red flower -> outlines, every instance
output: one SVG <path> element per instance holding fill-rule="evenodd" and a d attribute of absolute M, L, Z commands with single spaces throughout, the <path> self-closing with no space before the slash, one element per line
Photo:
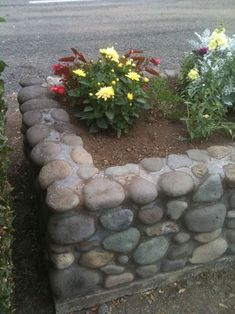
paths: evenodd
<path fill-rule="evenodd" d="M 161 62 L 160 58 L 151 58 L 150 61 L 152 63 L 155 65 L 159 65 Z"/>
<path fill-rule="evenodd" d="M 54 64 L 52 67 L 53 73 L 56 75 L 60 75 L 62 70 L 63 70 L 63 66 L 60 64 Z"/>
<path fill-rule="evenodd" d="M 64 86 L 54 85 L 56 86 L 53 86 L 49 89 L 52 91 L 57 94 L 62 95 L 64 95 L 65 91 L 65 90 Z"/>

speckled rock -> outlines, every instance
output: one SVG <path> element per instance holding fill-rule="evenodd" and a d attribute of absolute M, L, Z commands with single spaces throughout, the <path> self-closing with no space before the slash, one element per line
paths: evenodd
<path fill-rule="evenodd" d="M 117 176 L 134 175 L 138 175 L 140 170 L 138 165 L 134 164 L 127 164 L 124 166 L 115 166 L 107 168 L 104 173 L 108 176 Z"/>
<path fill-rule="evenodd" d="M 36 124 L 39 124 L 42 118 L 42 115 L 40 111 L 28 111 L 23 114 L 22 119 L 23 123 L 28 127 L 31 127 Z"/>
<path fill-rule="evenodd" d="M 19 104 L 21 104 L 31 99 L 40 98 L 55 98 L 55 94 L 53 93 L 47 88 L 34 85 L 36 86 L 27 86 L 21 89 L 19 92 L 17 97 Z"/>
<path fill-rule="evenodd" d="M 78 171 L 77 169 L 77 174 L 81 179 L 86 180 L 90 179 L 92 177 L 100 171 L 96 168 L 97 167 L 82 165 L 80 165 Z"/>
<path fill-rule="evenodd" d="M 153 225 L 149 227 L 144 228 L 145 233 L 149 236 L 158 236 L 167 234 L 172 233 L 177 233 L 179 232 L 179 228 L 177 224 L 174 222 L 170 221 L 166 221 L 166 222 L 159 223 L 155 225 Z"/>
<path fill-rule="evenodd" d="M 193 255 L 190 261 L 192 264 L 205 263 L 212 261 L 220 257 L 224 254 L 228 247 L 226 240 L 222 238 L 217 238 L 216 240 L 200 246 L 193 251 Z"/>
<path fill-rule="evenodd" d="M 40 186 L 44 189 L 56 181 L 62 180 L 63 179 L 67 177 L 71 172 L 71 168 L 69 164 L 66 161 L 62 160 L 55 160 L 42 167 L 40 172 L 39 175 L 39 180 Z"/>
<path fill-rule="evenodd" d="M 141 219 L 139 220 L 145 224 L 150 225 L 151 225 L 161 220 L 162 216 L 163 216 L 163 212 L 162 208 L 161 208 L 155 204 L 155 206 L 153 207 L 148 208 L 148 206 L 142 207 L 142 208 L 138 213 L 138 218 Z"/>
<path fill-rule="evenodd" d="M 58 185 L 57 183 L 53 183 L 53 184 L 49 186 L 47 190 L 46 203 L 50 208 L 57 212 L 64 212 L 75 208 L 79 205 L 80 201 L 78 195 L 76 194 L 70 189 L 63 186 Z"/>
<path fill-rule="evenodd" d="M 189 159 L 188 156 L 184 155 L 170 154 L 167 159 L 168 166 L 173 170 L 184 167 L 190 167 L 192 164 L 192 160 Z"/>
<path fill-rule="evenodd" d="M 188 259 L 182 259 L 178 260 L 164 260 L 162 267 L 162 271 L 165 272 L 175 271 L 181 269 L 185 267 L 187 260 Z"/>
<path fill-rule="evenodd" d="M 84 187 L 84 195 L 85 205 L 91 210 L 97 210 L 105 208 L 113 208 L 118 206 L 123 202 L 125 198 L 125 194 L 123 189 L 121 185 L 119 183 L 103 178 L 96 178 L 92 180 Z"/>
<path fill-rule="evenodd" d="M 71 153 L 71 156 L 72 160 L 78 164 L 93 164 L 93 160 L 91 155 L 81 146 L 74 148 Z"/>
<path fill-rule="evenodd" d="M 62 271 L 56 270 L 51 270 L 50 275 L 50 280 L 53 293 L 54 297 L 60 300 L 64 300 L 64 299 L 79 295 L 81 291 L 85 292 L 95 288 L 100 282 L 102 278 L 98 272 L 94 270 L 89 270 L 85 268 L 79 267 L 74 264 L 68 268 L 67 268 Z"/>
<path fill-rule="evenodd" d="M 111 275 L 120 274 L 124 272 L 125 268 L 122 266 L 114 264 L 109 264 L 101 268 L 102 272 L 104 272 L 106 274 Z"/>
<path fill-rule="evenodd" d="M 160 171 L 162 169 L 163 165 L 163 159 L 161 158 L 154 157 L 156 158 L 144 158 L 140 163 L 147 171 L 152 172 Z"/>
<path fill-rule="evenodd" d="M 191 237 L 189 233 L 183 232 L 179 232 L 179 233 L 175 235 L 173 239 L 174 239 L 175 242 L 181 244 L 185 243 L 190 240 Z"/>
<path fill-rule="evenodd" d="M 198 178 L 202 178 L 207 175 L 209 171 L 207 166 L 204 164 L 200 164 L 193 166 L 191 169 L 193 174 Z"/>
<path fill-rule="evenodd" d="M 56 120 L 62 121 L 64 122 L 68 122 L 70 121 L 68 113 L 63 109 L 57 108 L 55 109 L 53 109 L 51 113 L 51 116 Z"/>
<path fill-rule="evenodd" d="M 20 108 L 21 112 L 24 113 L 30 111 L 39 110 L 37 111 L 48 109 L 59 108 L 60 106 L 60 105 L 57 101 L 53 99 L 49 99 L 45 98 L 46 99 L 42 99 L 38 98 L 40 99 L 31 99 L 23 103 Z"/>
<path fill-rule="evenodd" d="M 221 159 L 225 157 L 231 153 L 231 149 L 230 147 L 222 146 L 212 146 L 207 149 L 207 150 L 211 158 L 212 157 L 216 159 Z"/>
<path fill-rule="evenodd" d="M 137 245 L 139 241 L 140 237 L 140 232 L 135 228 L 130 228 L 130 229 L 111 235 L 104 239 L 103 244 L 104 248 L 112 251 L 126 253 L 132 251 Z"/>
<path fill-rule="evenodd" d="M 43 166 L 52 161 L 58 159 L 58 156 L 61 151 L 61 145 L 57 143 L 49 141 L 43 141 L 39 143 L 32 149 L 31 154 L 31 158 L 35 164 L 36 163 L 39 166 Z"/>
<path fill-rule="evenodd" d="M 210 158 L 209 157 L 208 152 L 206 150 L 196 149 L 190 149 L 186 151 L 190 159 L 201 162 L 208 162 Z"/>
<path fill-rule="evenodd" d="M 119 210 L 114 210 L 111 212 L 101 216 L 100 219 L 102 225 L 106 228 L 114 231 L 118 231 L 127 229 L 129 227 L 133 220 L 133 213 L 131 210 L 127 209 L 117 209 Z"/>
<path fill-rule="evenodd" d="M 133 255 L 133 257 L 136 263 L 141 265 L 152 264 L 156 262 L 162 258 L 166 253 L 168 249 L 169 245 L 169 241 L 167 238 L 163 237 L 156 237 L 140 244 L 135 251 Z"/>
<path fill-rule="evenodd" d="M 201 233 L 194 236 L 195 240 L 196 240 L 201 243 L 207 243 L 212 241 L 219 237 L 222 231 L 222 229 L 220 228 L 217 229 L 211 232 L 205 233 Z"/>
<path fill-rule="evenodd" d="M 235 164 L 229 164 L 223 167 L 223 168 L 225 176 L 225 179 L 229 187 L 235 187 Z"/>
<path fill-rule="evenodd" d="M 26 133 L 26 137 L 27 141 L 32 148 L 34 146 L 44 139 L 48 137 L 51 131 L 51 127 L 44 124 L 36 124 L 28 129 Z"/>
<path fill-rule="evenodd" d="M 118 262 L 123 265 L 127 264 L 129 260 L 129 257 L 125 255 L 122 255 L 118 256 Z"/>
<path fill-rule="evenodd" d="M 180 245 L 172 245 L 169 250 L 168 257 L 171 260 L 176 260 L 183 259 L 187 257 L 191 256 L 192 252 L 194 247 L 192 242 L 190 241 L 189 241 L 185 243 Z"/>
<path fill-rule="evenodd" d="M 176 200 L 172 200 L 174 201 L 169 201 L 167 204 L 167 214 L 171 219 L 176 220 L 180 218 L 185 210 L 187 209 L 188 205 L 188 203 L 184 201 Z"/>
<path fill-rule="evenodd" d="M 195 194 L 194 193 L 193 200 L 196 202 L 212 202 L 217 201 L 222 197 L 223 193 L 223 187 L 221 181 L 220 175 L 216 174 L 209 176 L 209 178 L 200 186 Z"/>
<path fill-rule="evenodd" d="M 90 268 L 100 268 L 104 266 L 113 258 L 114 254 L 106 251 L 89 251 L 91 252 L 83 253 L 79 261 L 79 263 L 83 266 Z"/>
<path fill-rule="evenodd" d="M 160 265 L 149 265 L 145 266 L 141 266 L 137 268 L 136 267 L 136 272 L 138 276 L 142 278 L 146 278 L 154 276 L 157 272 L 159 272 L 160 267 L 158 266 Z"/>
<path fill-rule="evenodd" d="M 129 194 L 131 199 L 136 203 L 141 205 L 149 203 L 156 199 L 156 198 L 158 194 L 156 185 L 149 181 L 145 179 L 140 178 L 136 178 L 134 179 L 133 179 L 129 187 Z"/>
<path fill-rule="evenodd" d="M 190 231 L 202 233 L 205 232 L 210 232 L 222 227 L 225 218 L 226 212 L 226 208 L 223 203 L 219 203 L 214 205 L 193 209 L 191 210 L 186 212 L 185 217 L 185 221 L 186 225 Z"/>
<path fill-rule="evenodd" d="M 74 255 L 70 252 L 66 253 L 52 253 L 50 254 L 50 258 L 54 266 L 58 269 L 64 269 L 70 266 L 74 261 Z"/>
<path fill-rule="evenodd" d="M 33 77 L 29 78 L 24 78 L 20 79 L 19 84 L 22 87 L 30 86 L 35 85 L 40 85 L 44 83 L 46 81 L 42 78 L 38 77 Z"/>
<path fill-rule="evenodd" d="M 192 191 L 194 187 L 194 183 L 192 178 L 189 174 L 179 171 L 171 171 L 173 172 L 166 173 L 160 176 L 159 183 L 161 190 L 169 196 L 176 197 L 182 196 L 187 194 L 191 192 Z M 181 184 L 178 183 L 180 182 Z"/>
<path fill-rule="evenodd" d="M 127 272 L 119 275 L 111 275 L 106 278 L 104 285 L 107 288 L 109 288 L 121 285 L 127 283 L 132 282 L 134 279 L 134 275 L 131 273 Z"/>
<path fill-rule="evenodd" d="M 79 136 L 74 135 L 76 134 L 62 134 L 61 137 L 61 141 L 65 144 L 71 146 L 83 146 L 83 142 L 81 137 Z"/>
<path fill-rule="evenodd" d="M 51 239 L 54 243 L 59 244 L 66 245 L 75 243 L 86 240 L 93 235 L 95 231 L 95 227 L 94 218 L 90 216 L 83 214 L 75 214 L 77 215 L 66 216 L 58 215 L 54 215 L 50 218 L 48 226 L 48 232 Z"/>

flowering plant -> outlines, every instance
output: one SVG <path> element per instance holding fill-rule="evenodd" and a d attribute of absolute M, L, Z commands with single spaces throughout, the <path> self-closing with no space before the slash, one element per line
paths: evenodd
<path fill-rule="evenodd" d="M 222 129 L 229 132 L 233 137 L 235 133 L 235 127 L 233 123 L 226 121 L 227 116 L 235 108 L 235 40 L 234 36 L 230 38 L 226 34 L 225 28 L 220 26 L 211 33 L 209 30 L 205 30 L 202 35 L 196 34 L 199 41 L 190 41 L 193 51 L 185 56 L 182 63 L 181 72 L 180 76 L 183 88 L 183 92 L 186 102 L 188 110 L 188 114 L 184 119 L 186 122 L 191 139 L 210 136 L 214 131 Z"/>
<path fill-rule="evenodd" d="M 53 66 L 54 74 L 61 76 L 63 84 L 62 86 L 53 86 L 51 89 L 58 94 L 68 96 L 72 102 L 79 111 L 75 115 L 81 119 L 85 120 L 90 132 L 96 132 L 100 129 L 112 129 L 116 132 L 118 137 L 122 134 L 127 132 L 134 119 L 138 118 L 140 109 L 148 109 L 149 107 L 146 90 L 147 84 L 149 80 L 143 73 L 148 72 L 154 75 L 158 75 L 158 72 L 149 65 L 158 66 L 160 62 L 160 58 L 146 58 L 141 55 L 142 51 L 138 50 L 131 50 L 123 56 L 119 56 L 118 52 L 112 47 L 105 49 L 100 49 L 100 58 L 95 62 L 92 60 L 88 61 L 82 53 L 75 49 L 72 49 L 73 55 L 65 58 L 61 58 L 59 64 Z"/>

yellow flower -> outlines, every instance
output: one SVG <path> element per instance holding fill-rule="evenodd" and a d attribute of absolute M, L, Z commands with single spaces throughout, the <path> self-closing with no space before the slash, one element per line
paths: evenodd
<path fill-rule="evenodd" d="M 199 74 L 198 69 L 194 68 L 190 70 L 188 74 L 188 78 L 193 81 L 194 80 L 198 79 L 199 78 Z"/>
<path fill-rule="evenodd" d="M 78 76 L 82 77 L 86 77 L 86 75 L 85 71 L 81 69 L 76 69 L 78 70 L 75 70 L 72 72 Z"/>
<path fill-rule="evenodd" d="M 99 82 L 96 84 L 99 86 L 102 84 Z"/>
<path fill-rule="evenodd" d="M 127 96 L 128 100 L 131 101 L 132 101 L 134 97 L 133 93 L 128 93 Z"/>
<path fill-rule="evenodd" d="M 137 81 L 139 81 L 141 76 L 137 73 L 135 72 L 130 71 L 126 76 L 127 77 L 132 80 Z"/>
<path fill-rule="evenodd" d="M 111 81 L 112 85 L 116 85 L 116 81 L 112 81 L 112 83 Z"/>
<path fill-rule="evenodd" d="M 107 101 L 107 99 L 115 97 L 114 96 L 114 90 L 112 86 L 107 86 L 100 88 L 100 89 L 96 94 L 96 95 L 98 99 L 101 98 L 105 100 L 103 101 Z"/>
<path fill-rule="evenodd" d="M 129 59 L 126 63 L 126 65 L 132 65 L 132 61 L 130 60 Z"/>
<path fill-rule="evenodd" d="M 210 117 L 208 116 L 210 115 L 206 114 L 202 116 L 207 119 Z"/>
<path fill-rule="evenodd" d="M 89 93 L 89 96 L 93 96 L 93 93 Z"/>
<path fill-rule="evenodd" d="M 148 83 L 149 81 L 150 80 L 146 77 L 143 78 L 143 79 L 145 83 Z"/>
<path fill-rule="evenodd" d="M 119 80 L 119 78 L 116 78 L 117 83 Z"/>
<path fill-rule="evenodd" d="M 225 34 L 225 29 L 223 28 L 219 29 L 215 29 L 211 35 L 210 37 L 209 46 L 209 50 L 215 50 L 217 48 L 223 47 L 227 47 L 228 45 L 228 40 L 226 35 Z"/>
<path fill-rule="evenodd" d="M 100 48 L 100 53 L 106 57 L 112 60 L 113 61 L 118 63 L 119 61 L 119 55 L 115 49 L 113 48 L 115 47 L 109 47 L 111 48 L 101 49 Z"/>
<path fill-rule="evenodd" d="M 120 63 L 118 65 L 119 68 L 123 67 L 123 65 L 124 64 Z"/>

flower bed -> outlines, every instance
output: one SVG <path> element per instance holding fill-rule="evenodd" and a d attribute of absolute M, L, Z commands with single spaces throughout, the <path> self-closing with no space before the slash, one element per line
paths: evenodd
<path fill-rule="evenodd" d="M 233 143 L 223 146 L 214 145 L 206 149 L 190 149 L 184 154 L 179 155 L 171 154 L 163 158 L 144 158 L 137 164 L 131 163 L 121 166 L 110 167 L 100 170 L 95 167 L 92 156 L 83 147 L 82 137 L 77 136 L 66 111 L 62 109 L 54 94 L 47 87 L 45 83 L 35 80 L 21 83 L 24 88 L 17 95 L 23 117 L 23 130 L 25 134 L 25 149 L 35 181 L 35 189 L 39 198 L 39 206 L 45 237 L 45 245 L 48 255 L 50 278 L 57 313 L 67 313 L 121 296 L 147 290 L 167 282 L 175 281 L 179 276 L 226 263 L 233 264 L 235 251 L 235 147 Z"/>

